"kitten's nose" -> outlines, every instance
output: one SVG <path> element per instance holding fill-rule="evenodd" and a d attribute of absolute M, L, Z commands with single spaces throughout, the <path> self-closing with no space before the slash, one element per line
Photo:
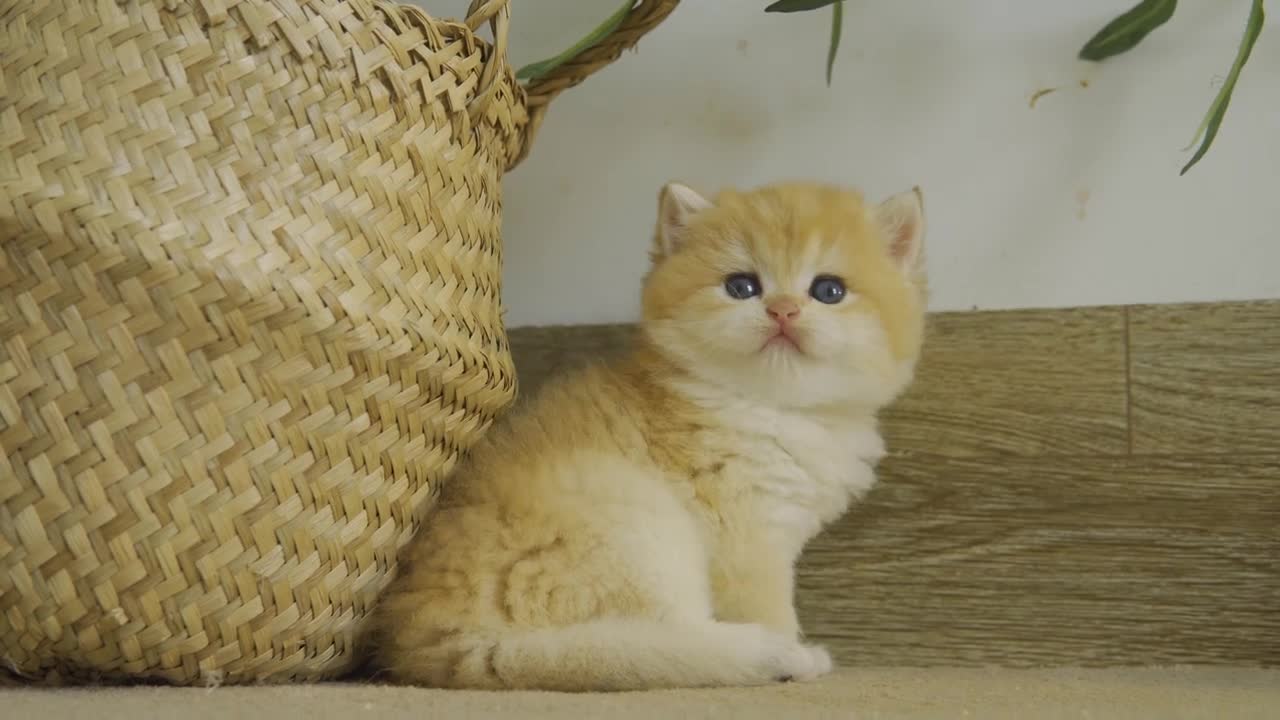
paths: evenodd
<path fill-rule="evenodd" d="M 781 325 L 785 325 L 799 315 L 800 309 L 799 305 L 794 299 L 788 298 L 778 298 L 768 303 L 766 307 L 766 311 L 775 321 Z"/>

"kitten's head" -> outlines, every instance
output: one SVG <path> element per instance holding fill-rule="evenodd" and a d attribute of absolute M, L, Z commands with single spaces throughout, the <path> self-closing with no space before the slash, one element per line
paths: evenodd
<path fill-rule="evenodd" d="M 918 189 L 900 193 L 876 205 L 867 205 L 857 192 L 816 184 L 781 184 L 748 191 L 725 191 L 710 201 L 685 185 L 669 184 L 661 192 L 652 266 L 643 290 L 644 329 L 654 346 L 699 380 L 780 408 L 843 405 L 878 408 L 888 403 L 909 384 L 923 339 L 925 296 L 922 200 Z"/>

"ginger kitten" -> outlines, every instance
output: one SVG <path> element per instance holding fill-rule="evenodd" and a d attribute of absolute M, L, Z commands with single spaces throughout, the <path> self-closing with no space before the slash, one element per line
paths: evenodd
<path fill-rule="evenodd" d="M 918 188 L 868 206 L 857 193 L 817 184 L 782 184 L 745 192 L 725 191 L 711 202 L 684 185 L 670 184 L 662 190 L 650 272 L 644 280 L 642 338 L 627 357 L 553 379 L 530 403 L 494 427 L 453 476 L 406 556 L 400 575 L 380 602 L 375 623 L 376 663 L 396 681 L 439 687 L 584 691 L 757 684 L 814 678 L 832 669 L 828 653 L 802 641 L 793 602 L 793 566 L 805 543 L 874 483 L 873 467 L 885 452 L 875 414 L 907 387 L 921 346 L 924 326 L 923 217 Z"/>

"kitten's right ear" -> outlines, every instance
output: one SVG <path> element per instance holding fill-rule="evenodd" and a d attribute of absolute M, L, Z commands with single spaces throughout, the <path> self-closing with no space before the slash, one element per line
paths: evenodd
<path fill-rule="evenodd" d="M 685 232 L 694 215 L 712 206 L 710 202 L 695 190 L 683 184 L 672 182 L 662 188 L 659 198 L 659 217 L 655 240 L 655 253 L 660 257 L 665 257 L 676 251 L 685 241 Z"/>

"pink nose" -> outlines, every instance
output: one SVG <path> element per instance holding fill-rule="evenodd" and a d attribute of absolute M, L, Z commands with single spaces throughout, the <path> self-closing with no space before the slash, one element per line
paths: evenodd
<path fill-rule="evenodd" d="M 796 318 L 800 312 L 800 308 L 797 302 L 789 298 L 783 298 L 771 302 L 767 305 L 766 309 L 769 315 L 780 325 L 784 325 Z"/>

